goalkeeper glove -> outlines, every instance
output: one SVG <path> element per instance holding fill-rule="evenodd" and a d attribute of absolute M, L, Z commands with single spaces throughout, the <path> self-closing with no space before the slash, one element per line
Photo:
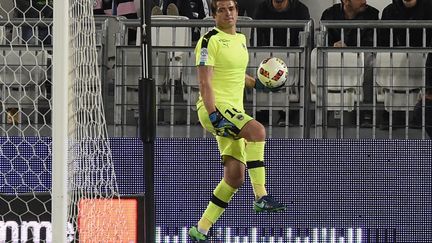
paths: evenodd
<path fill-rule="evenodd" d="M 218 110 L 216 110 L 209 115 L 209 118 L 215 130 L 216 135 L 226 137 L 231 137 L 235 139 L 236 139 L 240 138 L 238 136 L 239 130 L 235 125 L 224 117 L 223 116 Z"/>
<path fill-rule="evenodd" d="M 284 84 L 280 85 L 281 86 L 271 88 L 266 86 L 263 84 L 261 82 L 257 77 L 255 80 L 255 84 L 254 88 L 257 90 L 260 90 L 266 92 L 278 92 L 283 86 L 284 88 Z"/>

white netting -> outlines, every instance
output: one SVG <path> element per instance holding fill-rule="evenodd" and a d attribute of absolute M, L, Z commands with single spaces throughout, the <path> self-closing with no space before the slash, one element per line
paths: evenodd
<path fill-rule="evenodd" d="M 49 18 L 53 17 L 52 0 L 16 0 L 0 2 L 0 89 L 0 242 L 7 242 L 17 240 L 21 242 L 51 242 L 51 210 L 47 205 L 51 204 L 51 189 L 52 175 L 51 154 L 52 150 L 51 139 L 52 131 L 51 120 L 52 52 L 62 50 L 52 50 L 52 23 Z M 119 242 L 124 238 L 125 226 L 118 198 L 118 191 L 107 133 L 102 100 L 100 78 L 97 65 L 97 53 L 93 12 L 93 0 L 71 0 L 69 4 L 70 26 L 70 57 L 69 110 L 68 198 L 68 232 L 70 241 L 93 242 Z"/>

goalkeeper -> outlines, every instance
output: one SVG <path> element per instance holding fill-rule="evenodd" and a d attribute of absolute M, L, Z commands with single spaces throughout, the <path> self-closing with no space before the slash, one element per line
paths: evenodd
<path fill-rule="evenodd" d="M 278 89 L 269 90 L 259 82 L 245 73 L 249 57 L 244 34 L 236 33 L 236 25 L 238 14 L 237 0 L 212 0 L 211 8 L 216 27 L 204 35 L 198 42 L 195 50 L 200 92 L 200 97 L 197 103 L 198 115 L 200 122 L 204 128 L 215 135 L 221 155 L 224 168 L 224 176 L 213 192 L 212 198 L 197 225 L 190 228 L 189 235 L 194 242 L 206 242 L 208 231 L 222 214 L 233 196 L 243 183 L 245 178 L 245 171 L 247 167 L 255 197 L 253 207 L 256 212 L 271 212 L 284 210 L 285 206 L 273 199 L 267 192 L 265 185 L 266 178 L 264 163 L 264 149 L 266 134 L 263 125 L 245 113 L 243 106 L 243 96 L 245 86 L 268 91 L 274 91 Z"/>

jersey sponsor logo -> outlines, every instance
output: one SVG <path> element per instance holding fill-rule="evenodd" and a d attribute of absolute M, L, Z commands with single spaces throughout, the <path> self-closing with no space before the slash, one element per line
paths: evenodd
<path fill-rule="evenodd" d="M 225 47 L 229 47 L 230 40 L 220 39 L 219 40 L 219 41 L 221 44 L 222 45 Z"/>
<path fill-rule="evenodd" d="M 235 117 L 239 120 L 242 121 L 244 118 L 245 117 L 241 114 L 239 114 Z"/>
<path fill-rule="evenodd" d="M 207 48 L 202 48 L 200 52 L 200 63 L 206 63 L 208 60 L 208 52 Z"/>

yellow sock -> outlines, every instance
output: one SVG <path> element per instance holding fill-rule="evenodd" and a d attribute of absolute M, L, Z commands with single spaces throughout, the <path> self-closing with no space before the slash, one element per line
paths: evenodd
<path fill-rule="evenodd" d="M 237 191 L 237 190 L 226 183 L 223 178 L 214 190 L 212 198 L 202 216 L 198 223 L 198 230 L 202 233 L 207 235 L 208 232 L 211 227 L 219 218 L 223 213 L 229 202 Z"/>
<path fill-rule="evenodd" d="M 264 164 L 264 152 L 265 142 L 247 142 L 246 147 L 247 163 L 248 173 L 250 178 L 254 193 L 256 199 L 260 198 L 268 194 L 265 187 L 266 178 L 266 174 Z"/>
<path fill-rule="evenodd" d="M 203 216 L 202 216 L 200 220 L 199 220 L 197 225 L 198 231 L 206 235 L 207 235 L 210 228 L 212 227 L 213 223 Z"/>
<path fill-rule="evenodd" d="M 268 193 L 267 193 L 265 185 L 255 184 L 252 183 L 252 187 L 254 192 L 255 198 L 258 199 L 264 196 L 268 195 Z"/>

